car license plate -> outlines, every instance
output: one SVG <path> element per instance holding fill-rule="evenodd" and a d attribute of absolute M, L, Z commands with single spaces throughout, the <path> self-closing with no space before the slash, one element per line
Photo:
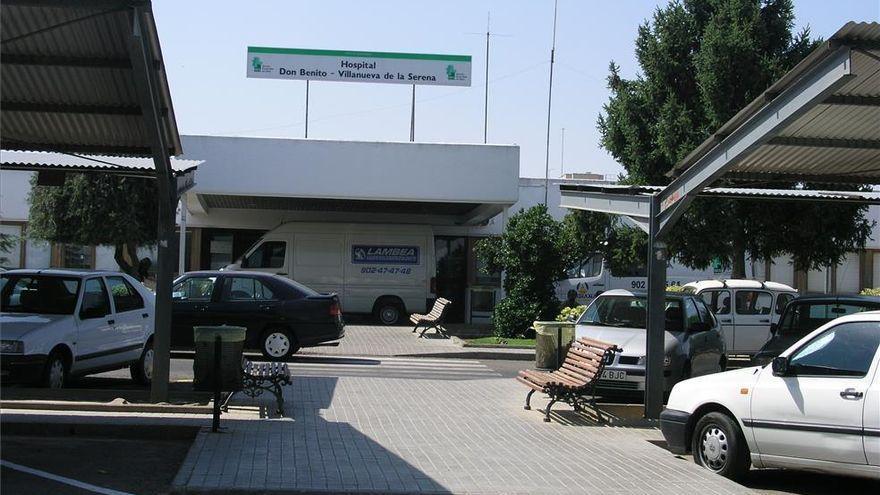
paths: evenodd
<path fill-rule="evenodd" d="M 608 380 L 621 381 L 626 380 L 626 371 L 607 370 L 603 370 L 601 377 L 601 379 Z"/>

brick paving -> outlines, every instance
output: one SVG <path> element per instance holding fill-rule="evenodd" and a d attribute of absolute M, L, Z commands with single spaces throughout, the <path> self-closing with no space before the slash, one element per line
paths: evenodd
<path fill-rule="evenodd" d="M 542 423 L 540 413 L 521 409 L 525 390 L 510 378 L 499 378 L 488 368 L 460 360 L 432 360 L 420 378 L 381 374 L 382 367 L 407 367 L 407 359 L 387 359 L 371 366 L 371 373 L 338 376 L 330 362 L 323 371 L 316 365 L 306 374 L 298 374 L 294 365 L 294 383 L 286 389 L 286 418 L 260 420 L 226 419 L 227 433 L 200 432 L 175 480 L 176 489 L 191 492 L 219 489 L 296 492 L 501 493 L 706 494 L 735 494 L 752 492 L 684 460 L 651 443 L 662 440 L 657 429 L 598 426 L 562 404 L 553 424 Z M 448 373 L 466 372 L 468 380 L 442 379 Z M 546 405 L 542 400 L 534 400 L 536 406 Z"/>
<path fill-rule="evenodd" d="M 483 355 L 487 350 L 475 348 L 463 348 L 453 343 L 451 339 L 442 338 L 434 334 L 432 330 L 422 338 L 418 338 L 417 334 L 412 332 L 412 326 L 346 325 L 346 335 L 337 346 L 320 346 L 301 349 L 298 354 L 307 355 L 350 356 L 415 356 L 462 357 Z M 494 352 L 514 354 L 534 354 L 530 350 L 508 349 Z"/>

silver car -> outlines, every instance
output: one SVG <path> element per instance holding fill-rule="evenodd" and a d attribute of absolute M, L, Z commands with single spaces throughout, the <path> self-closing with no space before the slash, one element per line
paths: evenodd
<path fill-rule="evenodd" d="M 633 292 L 626 290 L 611 290 L 603 293 L 592 302 L 577 322 L 576 337 L 587 337 L 617 345 L 624 350 L 615 356 L 614 361 L 605 367 L 597 386 L 601 392 L 644 392 L 645 382 L 647 308 L 647 297 L 645 293 Z M 699 296 L 677 293 L 667 293 L 665 309 L 665 351 L 664 366 L 665 390 L 670 390 L 675 383 L 687 378 L 719 372 L 726 368 L 725 345 L 719 322 Z"/>

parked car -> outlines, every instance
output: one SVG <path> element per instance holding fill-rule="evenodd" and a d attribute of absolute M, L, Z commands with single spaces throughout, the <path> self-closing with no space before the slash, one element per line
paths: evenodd
<path fill-rule="evenodd" d="M 259 350 L 269 359 L 286 358 L 301 348 L 341 339 L 345 334 L 339 299 L 336 294 L 321 294 L 285 277 L 258 272 L 236 271 L 201 271 L 188 273 L 175 280 L 173 288 L 172 323 L 172 346 L 180 348 L 193 348 L 193 327 L 207 325 L 233 325 L 247 328 L 245 347 Z"/>
<path fill-rule="evenodd" d="M 768 364 L 771 360 L 804 336 L 824 324 L 832 320 L 845 315 L 867 311 L 880 310 L 880 297 L 852 295 L 843 296 L 808 296 L 795 299 L 787 304 L 780 319 L 778 324 L 771 325 L 771 337 L 753 358 L 752 364 L 762 366 Z"/>
<path fill-rule="evenodd" d="M 720 322 L 726 345 L 728 354 L 739 355 L 755 355 L 771 337 L 771 324 L 777 323 L 786 304 L 798 295 L 797 290 L 787 285 L 770 281 L 766 282 L 751 280 L 730 279 L 732 280 L 707 280 L 685 284 L 683 288 L 683 292 L 701 296 Z"/>
<path fill-rule="evenodd" d="M 880 336 L 880 312 L 873 311 L 845 316 L 831 321 L 806 335 L 765 367 L 751 367 L 683 381 L 674 387 L 660 419 L 661 429 L 671 451 L 678 454 L 693 452 L 696 463 L 724 476 L 735 479 L 742 477 L 750 466 L 799 469 L 880 478 L 880 380 L 878 376 Z"/>
<path fill-rule="evenodd" d="M 71 375 L 82 375 L 129 367 L 133 380 L 146 385 L 151 381 L 153 360 L 154 296 L 134 278 L 120 272 L 109 271 L 53 270 L 10 270 L 1 275 L 0 302 L 0 366 L 4 383 L 24 382 L 37 383 L 53 388 L 62 388 Z"/>
<path fill-rule="evenodd" d="M 575 328 L 576 338 L 587 337 L 617 345 L 624 350 L 617 354 L 611 364 L 606 365 L 596 387 L 606 392 L 634 391 L 645 392 L 647 297 L 645 293 L 616 289 L 603 293 L 595 298 L 578 320 Z M 670 390 L 675 383 L 685 378 L 718 372 L 726 368 L 725 347 L 718 322 L 702 299 L 697 296 L 678 293 L 667 293 L 665 315 L 666 320 L 664 373 L 666 390 Z"/>

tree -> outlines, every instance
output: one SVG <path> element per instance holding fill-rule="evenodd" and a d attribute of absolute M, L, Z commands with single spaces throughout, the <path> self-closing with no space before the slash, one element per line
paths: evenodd
<path fill-rule="evenodd" d="M 611 62 L 607 84 L 612 93 L 598 120 L 602 146 L 626 169 L 625 184 L 664 185 L 670 181 L 665 174 L 682 158 L 811 51 L 818 43 L 810 40 L 808 29 L 792 34 L 794 16 L 791 0 L 687 0 L 673 1 L 638 28 L 635 52 L 642 73 L 629 81 L 621 76 L 619 67 Z M 847 252 L 864 247 L 873 223 L 866 218 L 867 207 L 837 204 L 807 205 L 803 203 L 711 199 L 695 199 L 666 241 L 673 256 L 687 266 L 704 269 L 718 256 L 735 277 L 745 277 L 745 254 L 766 259 L 788 252 L 796 268 L 805 270 L 839 262 Z M 835 189 L 831 184 L 773 184 L 779 188 Z M 619 238 L 623 241 L 644 239 L 642 232 Z M 749 183 L 727 181 L 724 186 L 749 187 Z"/>
<path fill-rule="evenodd" d="M 31 181 L 31 191 L 28 198 L 30 206 L 28 233 L 31 237 L 60 243 L 115 246 L 114 259 L 124 272 L 137 277 L 138 257 L 136 247 L 155 244 L 157 236 L 157 195 L 155 180 L 143 178 L 122 177 L 108 174 L 68 174 L 62 186 L 37 186 L 36 175 Z"/>
<path fill-rule="evenodd" d="M 10 253 L 15 246 L 16 241 L 16 237 L 12 235 L 4 233 L 0 233 L 0 266 L 4 265 L 9 262 L 8 258 L 1 255 L 5 253 Z"/>
<path fill-rule="evenodd" d="M 494 308 L 493 321 L 496 335 L 503 337 L 522 335 L 535 320 L 553 320 L 559 309 L 559 302 L 555 295 L 554 283 L 565 276 L 565 270 L 577 257 L 572 239 L 563 225 L 549 214 L 546 205 L 537 205 L 512 215 L 502 236 L 486 238 L 476 245 L 476 255 L 485 263 L 487 272 L 504 271 L 504 289 L 507 296 Z"/>

